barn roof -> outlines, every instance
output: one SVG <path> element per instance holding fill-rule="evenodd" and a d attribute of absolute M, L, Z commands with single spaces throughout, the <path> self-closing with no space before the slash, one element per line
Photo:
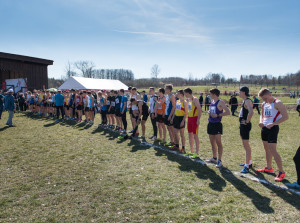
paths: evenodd
<path fill-rule="evenodd" d="M 7 53 L 1 52 L 0 53 L 0 59 L 5 59 L 14 60 L 22 62 L 28 62 L 40 64 L 47 65 L 53 65 L 53 61 L 51 60 L 44 59 L 27 56 L 14 54 Z"/>

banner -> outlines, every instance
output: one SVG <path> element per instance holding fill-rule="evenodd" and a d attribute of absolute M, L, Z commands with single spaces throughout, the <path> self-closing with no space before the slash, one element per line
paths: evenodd
<path fill-rule="evenodd" d="M 6 85 L 7 89 L 14 89 L 15 94 L 16 93 L 20 91 L 22 91 L 24 94 L 26 90 L 27 92 L 27 83 L 26 85 L 27 79 L 25 78 L 26 79 L 22 78 L 18 78 L 20 79 L 6 79 Z"/>

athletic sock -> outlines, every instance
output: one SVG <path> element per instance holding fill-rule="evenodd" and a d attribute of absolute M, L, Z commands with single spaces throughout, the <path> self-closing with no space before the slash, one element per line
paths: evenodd
<path fill-rule="evenodd" d="M 213 159 L 217 160 L 217 157 L 213 157 Z"/>
<path fill-rule="evenodd" d="M 176 147 L 179 148 L 179 144 L 175 144 Z"/>

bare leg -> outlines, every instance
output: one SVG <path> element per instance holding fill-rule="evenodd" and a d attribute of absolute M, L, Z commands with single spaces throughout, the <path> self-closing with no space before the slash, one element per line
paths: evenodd
<path fill-rule="evenodd" d="M 199 154 L 199 146 L 200 144 L 198 134 L 193 134 L 195 143 L 196 145 L 196 153 Z"/>
<path fill-rule="evenodd" d="M 245 164 L 250 164 L 251 156 L 251 146 L 250 148 L 249 140 L 242 140 L 246 155 L 245 153 Z"/>
<path fill-rule="evenodd" d="M 269 148 L 269 144 L 270 145 L 267 141 L 263 141 L 263 143 L 266 155 L 267 167 L 268 169 L 272 169 L 272 154 Z"/>
<path fill-rule="evenodd" d="M 194 153 L 194 138 L 193 133 L 189 133 L 188 136 L 189 134 L 189 141 L 191 152 Z"/>
<path fill-rule="evenodd" d="M 216 139 L 216 135 L 209 135 L 210 140 L 212 148 L 213 157 L 216 158 L 217 158 L 217 148 Z"/>
<path fill-rule="evenodd" d="M 282 165 L 282 161 L 281 157 L 277 151 L 276 148 L 277 144 L 275 143 L 269 143 L 269 148 L 272 155 L 273 156 L 276 163 L 280 172 L 284 172 L 283 169 Z"/>
<path fill-rule="evenodd" d="M 221 134 L 217 134 L 219 135 L 216 135 L 216 141 L 218 148 L 218 155 L 219 155 L 218 159 L 221 160 L 222 160 L 223 148 L 221 140 Z"/>
<path fill-rule="evenodd" d="M 185 148 L 185 140 L 186 142 L 185 138 L 184 129 L 185 128 L 180 129 L 180 134 L 183 148 L 184 146 Z"/>
<path fill-rule="evenodd" d="M 145 125 L 146 121 L 144 120 L 143 119 L 141 123 L 142 127 L 142 136 L 145 137 L 145 132 L 146 128 Z"/>

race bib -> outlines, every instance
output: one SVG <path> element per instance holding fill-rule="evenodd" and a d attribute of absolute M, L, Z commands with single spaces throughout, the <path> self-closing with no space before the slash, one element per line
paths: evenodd
<path fill-rule="evenodd" d="M 176 110 L 181 110 L 181 103 L 176 103 Z"/>
<path fill-rule="evenodd" d="M 265 108 L 264 115 L 266 117 L 272 117 L 272 110 L 266 109 Z"/>
<path fill-rule="evenodd" d="M 112 102 L 112 106 L 115 106 L 115 102 Z"/>
<path fill-rule="evenodd" d="M 192 104 L 190 103 L 188 103 L 188 110 L 191 111 L 192 111 Z"/>
<path fill-rule="evenodd" d="M 215 106 L 211 106 L 210 109 L 210 113 L 216 113 L 216 107 Z"/>
<path fill-rule="evenodd" d="M 116 104 L 119 104 L 119 100 L 118 97 L 115 101 Z"/>
<path fill-rule="evenodd" d="M 110 101 L 107 101 L 107 105 L 110 105 Z"/>

